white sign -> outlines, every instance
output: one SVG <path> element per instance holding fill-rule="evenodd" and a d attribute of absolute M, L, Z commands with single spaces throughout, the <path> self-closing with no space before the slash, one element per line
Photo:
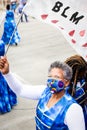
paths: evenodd
<path fill-rule="evenodd" d="M 79 54 L 83 56 L 83 57 L 87 62 L 87 0 L 57 0 L 30 0 L 30 1 L 24 9 L 25 12 L 34 17 L 46 23 L 48 23 L 54 26 L 59 29 L 70 44 Z"/>

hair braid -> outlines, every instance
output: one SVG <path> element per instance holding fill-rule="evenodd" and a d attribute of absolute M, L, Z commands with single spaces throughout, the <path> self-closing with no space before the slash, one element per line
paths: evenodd
<path fill-rule="evenodd" d="M 87 63 L 82 57 L 78 55 L 73 55 L 75 56 L 72 56 L 66 59 L 65 63 L 66 63 L 72 68 L 73 72 L 73 74 L 70 85 L 70 94 L 72 94 L 72 96 L 73 96 L 75 92 L 75 88 L 78 80 L 85 78 L 83 79 L 85 79 L 85 83 L 86 89 L 85 89 L 87 92 Z"/>

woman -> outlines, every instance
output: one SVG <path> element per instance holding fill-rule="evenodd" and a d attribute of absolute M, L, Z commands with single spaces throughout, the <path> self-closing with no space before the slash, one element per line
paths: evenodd
<path fill-rule="evenodd" d="M 14 17 L 14 15 L 13 11 L 10 10 L 10 6 L 9 3 L 6 7 L 7 10 L 6 13 L 4 25 L 4 29 L 3 34 L 1 39 L 3 40 L 5 44 L 9 44 L 8 43 L 12 45 L 14 44 L 17 45 L 20 41 L 20 37 L 18 33 L 17 28 Z"/>
<path fill-rule="evenodd" d="M 23 20 L 23 15 L 25 18 L 26 23 L 27 21 L 28 23 L 28 17 L 26 13 L 22 11 L 25 6 L 27 2 L 26 0 L 20 0 L 20 2 L 18 8 L 18 12 L 21 16 L 21 22 L 25 21 Z"/>
<path fill-rule="evenodd" d="M 17 0 L 10 0 L 11 4 L 11 11 L 12 9 L 15 13 L 15 11 L 17 7 Z"/>
<path fill-rule="evenodd" d="M 15 93 L 10 89 L 5 79 L 1 73 L 0 71 L 0 112 L 1 114 L 6 113 L 11 111 L 12 107 L 16 105 L 17 103 L 17 97 Z M 0 56 L 3 56 L 5 52 L 5 45 L 3 41 L 1 39 L 0 42 Z"/>
<path fill-rule="evenodd" d="M 73 75 L 70 83 L 70 87 L 68 91 L 69 91 L 69 92 L 82 107 L 83 109 L 85 119 L 86 129 L 87 130 L 87 62 L 79 55 L 76 55 L 72 56 L 66 59 L 65 63 L 66 63 L 71 67 L 73 71 Z"/>
<path fill-rule="evenodd" d="M 85 130 L 84 117 L 82 109 L 80 105 L 76 103 L 76 101 L 67 93 L 66 93 L 65 89 L 69 84 L 70 80 L 72 76 L 72 71 L 70 67 L 66 64 L 58 61 L 53 62 L 50 66 L 48 73 L 48 77 L 47 84 L 45 85 L 34 85 L 36 86 L 22 84 L 21 82 L 17 80 L 14 76 L 9 70 L 9 64 L 6 58 L 4 56 L 1 60 L 0 58 L 0 69 L 9 85 L 15 93 L 23 97 L 36 100 L 35 99 L 39 100 L 36 110 L 36 114 L 35 118 L 36 122 L 36 130 Z"/>

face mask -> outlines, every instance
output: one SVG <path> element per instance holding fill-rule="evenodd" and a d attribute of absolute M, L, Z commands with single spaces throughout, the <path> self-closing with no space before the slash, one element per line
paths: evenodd
<path fill-rule="evenodd" d="M 49 90 L 53 93 L 56 93 L 61 91 L 64 90 L 64 84 L 61 80 L 49 79 L 47 81 L 47 86 L 51 89 Z"/>

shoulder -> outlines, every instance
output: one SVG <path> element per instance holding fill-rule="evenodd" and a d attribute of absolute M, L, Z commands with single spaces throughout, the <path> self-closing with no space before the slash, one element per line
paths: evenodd
<path fill-rule="evenodd" d="M 82 108 L 79 104 L 75 103 L 74 103 L 68 108 L 64 121 L 67 126 L 68 124 L 69 129 L 72 130 L 85 130 L 85 127 L 84 116 Z M 79 124 L 79 125 L 78 126 L 78 124 Z"/>
<path fill-rule="evenodd" d="M 66 115 L 65 119 L 66 117 L 66 120 L 72 117 L 72 119 L 76 119 L 75 120 L 79 118 L 82 118 L 83 116 L 83 112 L 82 108 L 79 104 L 75 103 L 74 103 L 70 105 L 67 111 Z"/>
<path fill-rule="evenodd" d="M 70 112 L 73 111 L 71 112 L 76 111 L 74 112 L 78 111 L 82 111 L 82 107 L 77 103 L 74 103 L 69 107 L 68 112 Z"/>

